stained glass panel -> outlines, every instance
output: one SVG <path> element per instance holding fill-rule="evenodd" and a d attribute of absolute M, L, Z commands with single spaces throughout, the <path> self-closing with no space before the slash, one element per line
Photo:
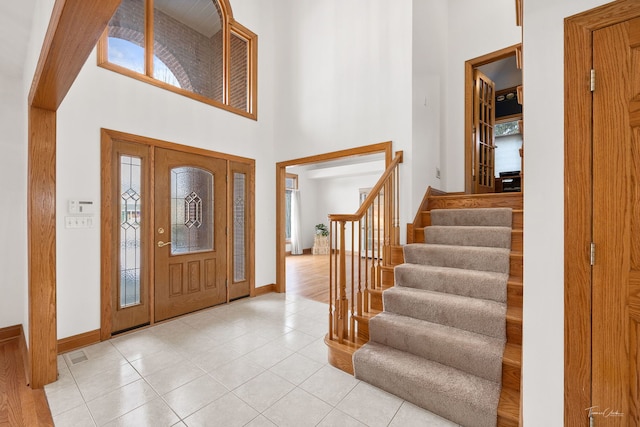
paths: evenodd
<path fill-rule="evenodd" d="M 120 212 L 121 216 L 120 231 L 120 308 L 140 304 L 141 298 L 141 239 L 142 205 L 141 182 L 141 158 L 123 155 L 120 159 Z"/>
<path fill-rule="evenodd" d="M 171 255 L 174 255 L 214 250 L 214 195 L 213 191 L 214 175 L 205 170 L 193 167 L 179 167 L 171 170 Z"/>
<path fill-rule="evenodd" d="M 233 242 L 234 272 L 234 283 L 246 280 L 246 268 L 245 264 L 246 254 L 245 230 L 246 220 L 246 174 L 242 173 L 234 173 L 233 202 L 233 214 L 234 238 Z"/>

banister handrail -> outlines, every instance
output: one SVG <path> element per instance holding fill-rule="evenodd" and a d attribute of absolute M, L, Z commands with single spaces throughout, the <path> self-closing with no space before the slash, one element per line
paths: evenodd
<path fill-rule="evenodd" d="M 356 344 L 361 337 L 361 331 L 356 321 L 370 311 L 371 293 L 383 291 L 382 278 L 384 268 L 390 264 L 392 246 L 399 244 L 399 165 L 403 160 L 403 151 L 397 151 L 395 156 L 369 193 L 355 214 L 328 214 L 330 224 L 329 303 L 329 330 L 328 339 L 342 343 L 346 340 Z"/>
<path fill-rule="evenodd" d="M 378 194 L 388 179 L 394 171 L 398 164 L 403 163 L 403 151 L 397 151 L 394 158 L 372 189 L 370 191 L 368 195 L 362 203 L 358 210 L 353 214 L 329 214 L 328 216 L 329 220 L 336 221 L 358 221 L 363 217 L 367 210 L 376 198 Z"/>

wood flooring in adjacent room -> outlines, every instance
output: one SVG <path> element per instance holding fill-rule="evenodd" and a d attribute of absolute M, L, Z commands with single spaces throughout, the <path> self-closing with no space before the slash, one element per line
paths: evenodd
<path fill-rule="evenodd" d="M 286 290 L 287 294 L 297 295 L 306 298 L 325 303 L 329 303 L 329 255 L 315 255 L 305 254 L 303 255 L 291 255 L 286 257 Z"/>
<path fill-rule="evenodd" d="M 43 390 L 33 390 L 26 385 L 23 359 L 17 338 L 0 342 L 0 426 L 20 427 L 45 426 L 54 426 L 45 395 Z"/>

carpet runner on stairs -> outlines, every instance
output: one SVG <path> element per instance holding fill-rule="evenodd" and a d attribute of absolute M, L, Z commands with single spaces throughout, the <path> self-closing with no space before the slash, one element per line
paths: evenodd
<path fill-rule="evenodd" d="M 463 426 L 496 426 L 497 408 L 501 389 L 502 359 L 506 338 L 506 303 L 511 241 L 512 210 L 508 208 L 490 209 L 447 209 L 431 211 L 431 226 L 425 229 L 425 244 L 406 244 L 404 251 L 405 264 L 395 267 L 395 286 L 383 292 L 384 311 L 369 321 L 369 342 L 353 354 L 355 377 L 374 385 Z"/>

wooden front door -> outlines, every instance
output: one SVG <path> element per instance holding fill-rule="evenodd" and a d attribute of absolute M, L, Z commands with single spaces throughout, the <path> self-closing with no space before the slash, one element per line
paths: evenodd
<path fill-rule="evenodd" d="M 475 68 L 474 73 L 473 121 L 473 136 L 474 146 L 473 151 L 474 189 L 473 193 L 486 193 L 495 191 L 495 148 L 494 137 L 495 115 L 495 83 L 480 71 Z"/>
<path fill-rule="evenodd" d="M 595 71 L 596 83 L 593 95 L 593 240 L 595 244 L 595 261 L 592 272 L 592 406 L 589 412 L 598 426 L 640 426 L 640 149 L 640 18 L 593 31 L 593 67 Z"/>
<path fill-rule="evenodd" d="M 155 278 L 155 320 L 162 320 L 225 302 L 226 298 L 226 241 L 227 189 L 225 160 L 161 148 L 157 148 L 155 156 L 155 218 L 154 222 Z"/>

